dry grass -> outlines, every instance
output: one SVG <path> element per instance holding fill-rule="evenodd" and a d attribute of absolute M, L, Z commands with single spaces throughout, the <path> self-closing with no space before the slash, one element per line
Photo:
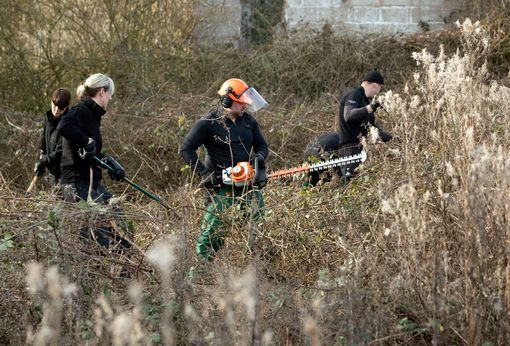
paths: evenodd
<path fill-rule="evenodd" d="M 509 89 L 493 77 L 495 57 L 505 56 L 498 48 L 507 41 L 491 27 L 464 22 L 461 29 L 440 38 L 417 36 L 406 41 L 380 37 L 374 44 L 393 48 L 374 60 L 361 57 L 350 40 L 327 35 L 310 44 L 302 39 L 256 48 L 251 53 L 230 51 L 236 58 L 247 58 L 246 74 L 269 99 L 272 106 L 258 116 L 272 148 L 269 166 L 274 169 L 298 162 L 307 141 L 317 134 L 332 129 L 338 106 L 337 93 L 356 79 L 369 66 L 382 64 L 390 80 L 384 99 L 387 112 L 378 115 L 384 126 L 400 137 L 403 143 L 367 143 L 370 158 L 356 179 L 345 186 L 339 181 L 304 189 L 301 180 L 271 182 L 264 190 L 267 215 L 254 226 L 235 207 L 223 216 L 228 220 L 226 245 L 209 269 L 212 285 L 202 285 L 188 279 L 188 270 L 197 264 L 193 251 L 202 212 L 202 192 L 180 168 L 183 164 L 177 156 L 178 144 L 199 113 L 212 105 L 213 88 L 225 75 L 240 72 L 220 63 L 217 51 L 196 51 L 188 59 L 192 76 L 176 78 L 173 70 L 163 77 L 135 73 L 134 82 L 123 79 L 120 68 L 112 72 L 121 92 L 103 124 L 107 152 L 116 155 L 136 180 L 172 205 L 168 211 L 122 184 L 110 186 L 117 196 L 125 195 L 124 210 L 135 229 L 134 247 L 129 256 L 103 250 L 78 237 L 80 228 L 105 223 L 118 226 L 110 210 L 96 206 L 67 204 L 50 195 L 42 182 L 35 195 L 26 198 L 23 193 L 30 179 L 40 116 L 31 112 L 14 112 L 15 102 L 2 109 L 0 149 L 5 153 L 0 178 L 0 250 L 2 261 L 0 343 L 59 344 L 313 344 L 505 344 L 510 338 L 509 244 L 510 188 L 508 109 Z M 249 233 L 260 230 L 253 252 L 247 248 Z M 183 66 L 185 54 L 172 54 L 176 66 Z M 125 280 L 118 278 L 122 268 L 128 268 L 132 278 Z M 205 71 L 197 67 L 203 64 L 219 67 Z M 442 50 L 436 42 L 447 43 Z M 493 21 L 498 29 L 502 21 Z"/>

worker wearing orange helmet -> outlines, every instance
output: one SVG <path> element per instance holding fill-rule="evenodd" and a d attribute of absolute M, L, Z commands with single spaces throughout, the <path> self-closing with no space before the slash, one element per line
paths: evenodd
<path fill-rule="evenodd" d="M 240 162 L 251 162 L 258 161 L 259 167 L 264 168 L 264 162 L 268 154 L 268 146 L 257 121 L 251 114 L 269 105 L 254 87 L 249 87 L 242 79 L 232 78 L 224 82 L 218 92 L 220 96 L 220 105 L 196 122 L 185 137 L 180 149 L 180 154 L 190 167 L 194 173 L 198 174 L 201 180 L 201 184 L 207 191 L 206 209 L 202 222 L 201 231 L 196 248 L 198 254 L 209 260 L 213 259 L 216 253 L 222 246 L 224 242 L 221 228 L 223 224 L 218 215 L 234 204 L 243 201 L 250 205 L 255 205 L 255 209 L 252 214 L 255 220 L 259 218 L 264 204 L 260 190 L 265 184 L 266 178 L 260 175 L 256 175 L 252 182 L 242 187 L 224 184 L 222 180 L 222 170 L 235 166 Z M 205 149 L 205 161 L 200 160 L 196 152 L 202 145 Z"/>

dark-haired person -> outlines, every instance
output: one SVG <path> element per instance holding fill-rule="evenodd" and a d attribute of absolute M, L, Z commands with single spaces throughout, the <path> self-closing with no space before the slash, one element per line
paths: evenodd
<path fill-rule="evenodd" d="M 59 88 L 52 93 L 51 100 L 51 109 L 46 112 L 44 120 L 43 130 L 40 141 L 40 155 L 34 169 L 37 176 L 43 176 L 47 168 L 48 170 L 49 183 L 53 187 L 58 186 L 58 182 L 60 178 L 60 166 L 62 154 L 62 135 L 57 131 L 57 127 L 63 115 L 68 111 L 71 95 L 69 91 L 65 89 Z"/>
<path fill-rule="evenodd" d="M 243 202 L 257 205 L 253 215 L 255 219 L 259 216 L 264 204 L 259 188 L 263 187 L 266 178 L 261 176 L 255 176 L 251 186 L 236 187 L 232 185 L 225 185 L 222 181 L 222 170 L 244 161 L 248 162 L 257 159 L 261 168 L 268 154 L 268 146 L 257 121 L 251 114 L 267 106 L 266 102 L 253 87 L 249 87 L 245 82 L 239 79 L 233 78 L 224 82 L 218 92 L 220 96 L 220 106 L 197 121 L 186 136 L 180 148 L 180 154 L 190 167 L 201 178 L 201 184 L 209 193 L 210 203 L 207 207 L 203 217 L 201 229 L 196 248 L 197 253 L 207 260 L 211 260 L 224 243 L 221 218 L 220 213 L 236 203 Z M 198 158 L 197 151 L 203 145 L 206 153 L 204 163 Z"/>
<path fill-rule="evenodd" d="M 107 163 L 110 167 L 114 168 L 114 172 L 108 172 L 111 178 L 116 181 L 123 180 L 125 173 L 121 165 L 110 156 L 103 156 L 102 151 L 103 139 L 101 133 L 101 120 L 115 91 L 114 81 L 109 77 L 100 73 L 89 76 L 77 89 L 77 95 L 79 102 L 68 111 L 62 118 L 57 128 L 62 135 L 61 187 L 66 202 L 77 202 L 81 200 L 88 200 L 89 195 L 95 202 L 107 204 L 112 196 L 102 184 L 102 173 L 100 168 L 94 160 L 95 156 Z M 122 248 L 130 248 L 129 242 L 121 236 L 114 235 L 110 227 L 97 228 L 94 235 L 98 243 L 106 247 L 114 241 L 120 240 Z"/>
<path fill-rule="evenodd" d="M 384 143 L 393 139 L 392 135 L 382 130 L 376 121 L 375 115 L 377 111 L 381 106 L 380 102 L 375 98 L 380 92 L 384 83 L 384 79 L 380 72 L 376 71 L 369 71 L 363 78 L 360 86 L 353 89 L 347 92 L 341 96 L 340 101 L 338 124 L 339 125 L 338 132 L 340 141 L 338 155 L 342 157 L 357 154 L 361 152 L 362 148 L 360 141 L 361 137 L 366 137 L 371 126 L 376 127 L 379 131 L 379 137 Z M 342 168 L 343 175 L 347 177 L 351 176 L 360 163 L 355 163 Z"/>

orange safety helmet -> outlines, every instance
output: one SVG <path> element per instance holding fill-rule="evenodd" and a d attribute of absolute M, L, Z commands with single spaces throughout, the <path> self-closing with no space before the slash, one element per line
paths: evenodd
<path fill-rule="evenodd" d="M 234 101 L 244 102 L 240 100 L 242 94 L 249 88 L 247 84 L 242 80 L 237 78 L 231 78 L 224 82 L 220 89 L 219 88 L 218 93 L 222 98 L 222 99 L 226 96 Z"/>
<path fill-rule="evenodd" d="M 268 105 L 264 98 L 253 87 L 249 87 L 243 80 L 236 78 L 231 78 L 224 82 L 218 92 L 220 96 L 220 102 L 224 108 L 230 108 L 234 101 L 246 104 L 248 105 L 248 111 L 255 112 L 268 106 Z"/>

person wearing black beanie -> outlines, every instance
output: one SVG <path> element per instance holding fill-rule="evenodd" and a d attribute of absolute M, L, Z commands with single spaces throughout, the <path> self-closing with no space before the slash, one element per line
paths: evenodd
<path fill-rule="evenodd" d="M 381 106 L 380 102 L 375 98 L 380 92 L 384 83 L 384 79 L 382 75 L 379 71 L 373 70 L 366 73 L 363 78 L 360 86 L 349 91 L 341 96 L 338 121 L 339 145 L 339 156 L 346 156 L 360 153 L 362 149 L 360 138 L 368 135 L 370 126 L 378 127 L 380 139 L 384 142 L 391 140 L 393 136 L 385 131 L 377 124 L 375 116 L 376 112 Z M 347 177 L 352 176 L 359 163 L 345 167 L 342 172 Z"/>
<path fill-rule="evenodd" d="M 384 79 L 380 72 L 373 70 L 374 71 L 370 71 L 363 77 L 362 81 L 364 81 L 372 83 L 376 83 L 382 85 L 384 84 Z"/>

